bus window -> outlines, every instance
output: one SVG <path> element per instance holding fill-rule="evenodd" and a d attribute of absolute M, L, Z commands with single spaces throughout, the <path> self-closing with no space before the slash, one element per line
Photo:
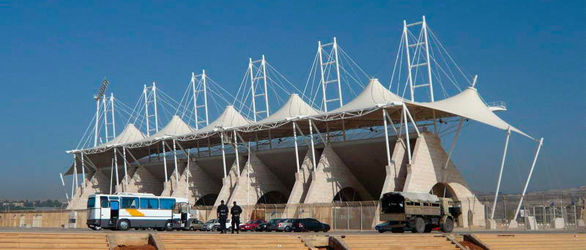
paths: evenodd
<path fill-rule="evenodd" d="M 95 197 L 90 197 L 88 200 L 87 204 L 87 208 L 94 208 L 95 206 Z"/>
<path fill-rule="evenodd" d="M 140 208 L 143 209 L 157 209 L 159 208 L 158 199 L 156 198 L 140 198 Z"/>
<path fill-rule="evenodd" d="M 136 197 L 122 197 L 121 202 L 121 208 L 138 208 L 139 199 Z"/>
<path fill-rule="evenodd" d="M 166 209 L 170 210 L 174 208 L 175 203 L 175 199 L 163 198 L 161 198 L 160 201 L 160 209 Z"/>
<path fill-rule="evenodd" d="M 103 208 L 108 208 L 109 206 L 109 204 L 108 197 L 102 196 L 100 198 L 100 206 Z"/>

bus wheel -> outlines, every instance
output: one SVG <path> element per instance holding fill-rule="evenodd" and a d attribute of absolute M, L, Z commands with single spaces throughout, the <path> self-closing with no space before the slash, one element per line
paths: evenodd
<path fill-rule="evenodd" d="M 128 220 L 121 220 L 118 222 L 118 226 L 117 226 L 119 230 L 124 231 L 128 230 L 130 228 L 130 224 Z"/>
<path fill-rule="evenodd" d="M 418 217 L 414 219 L 414 222 L 412 226 L 412 232 L 415 233 L 423 233 L 425 230 L 426 224 L 423 218 L 419 217 Z"/>
<path fill-rule="evenodd" d="M 441 230 L 446 233 L 451 233 L 454 227 L 454 222 L 452 218 L 447 216 L 441 220 L 442 222 L 440 226 Z"/>
<path fill-rule="evenodd" d="M 173 223 L 171 221 L 167 221 L 165 224 L 165 230 L 170 231 L 174 230 L 173 229 Z"/>

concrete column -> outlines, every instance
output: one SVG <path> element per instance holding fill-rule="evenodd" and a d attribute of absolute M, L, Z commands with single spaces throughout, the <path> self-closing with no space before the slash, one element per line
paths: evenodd
<path fill-rule="evenodd" d="M 173 190 L 172 195 L 176 197 L 184 197 L 189 199 L 190 204 L 195 204 L 199 199 L 208 194 L 216 194 L 220 192 L 221 187 L 220 183 L 216 181 L 202 168 L 195 161 L 189 162 L 189 168 L 187 168 L 187 162 L 183 162 L 180 164 L 182 171 L 179 178 L 179 182 L 173 184 Z"/>
<path fill-rule="evenodd" d="M 68 206 L 67 209 L 85 209 L 87 205 L 87 200 L 90 195 L 96 193 L 105 193 L 109 192 L 109 178 L 100 171 L 97 171 L 90 175 L 86 173 L 86 179 L 84 179 L 82 184 L 84 188 L 79 188 L 77 189 Z"/>
<path fill-rule="evenodd" d="M 246 163 L 240 177 L 239 177 L 232 195 L 229 200 L 229 204 L 235 201 L 239 204 L 246 206 L 247 205 L 254 206 L 261 197 L 267 193 L 272 191 L 276 191 L 288 197 L 289 191 L 276 175 L 257 157 L 255 152 L 251 152 L 250 157 Z"/>
<path fill-rule="evenodd" d="M 457 199 L 462 202 L 462 215 L 459 219 L 461 226 L 467 227 L 470 225 L 485 227 L 484 212 L 484 207 L 469 189 L 467 184 L 454 164 L 450 159 L 446 168 L 444 169 L 445 164 L 448 159 L 448 155 L 441 145 L 441 140 L 435 135 L 429 132 L 424 132 L 417 138 L 413 152 L 412 164 L 407 167 L 407 173 L 403 190 L 405 192 L 429 192 L 436 183 L 442 183 L 448 186 L 455 195 Z M 469 218 L 473 219 L 472 223 L 467 222 Z"/>
<path fill-rule="evenodd" d="M 143 166 L 137 167 L 129 180 L 129 184 L 128 184 L 126 192 L 141 193 L 151 193 L 156 195 L 160 195 L 163 190 L 163 182 L 157 178 L 147 169 Z"/>
<path fill-rule="evenodd" d="M 316 171 L 313 173 L 311 183 L 306 197 L 304 203 L 330 203 L 338 192 L 344 188 L 351 187 L 358 193 L 362 199 L 367 200 L 372 199 L 371 195 L 366 190 L 331 147 L 331 145 L 327 145 L 324 150 L 317 165 Z"/>

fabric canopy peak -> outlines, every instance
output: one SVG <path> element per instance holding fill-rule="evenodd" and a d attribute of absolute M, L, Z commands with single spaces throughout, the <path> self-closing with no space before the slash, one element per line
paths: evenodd
<path fill-rule="evenodd" d="M 196 133 L 203 133 L 216 131 L 219 129 L 223 129 L 242 126 L 252 124 L 252 122 L 243 116 L 235 109 L 233 105 L 228 105 L 219 117 L 207 126 L 197 131 Z"/>
<path fill-rule="evenodd" d="M 149 136 L 151 137 L 146 138 L 146 140 L 150 140 L 168 137 L 172 137 L 177 136 L 188 134 L 193 132 L 194 130 L 185 123 L 179 116 L 175 115 L 174 115 L 168 124 L 163 128 L 153 135 Z"/>
<path fill-rule="evenodd" d="M 377 78 L 372 78 L 362 92 L 352 100 L 346 104 L 339 108 L 332 111 L 331 113 L 339 113 L 357 111 L 361 111 L 378 107 L 386 106 L 391 104 L 402 103 L 404 99 L 390 91 L 381 84 Z"/>
<path fill-rule="evenodd" d="M 312 107 L 308 104 L 297 94 L 291 94 L 289 98 L 285 104 L 278 110 L 272 114 L 268 117 L 258 122 L 259 123 L 270 123 L 286 121 L 294 118 L 306 116 L 311 116 L 320 114 L 320 112 Z"/>

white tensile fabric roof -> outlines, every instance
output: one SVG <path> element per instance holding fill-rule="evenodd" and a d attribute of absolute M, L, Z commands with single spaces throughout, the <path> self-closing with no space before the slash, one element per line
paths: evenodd
<path fill-rule="evenodd" d="M 311 116 L 320 114 L 320 112 L 312 107 L 303 100 L 299 95 L 295 94 L 291 94 L 288 100 L 279 110 L 272 114 L 268 117 L 263 120 L 256 122 L 260 124 L 273 123 L 287 121 L 288 119 L 307 116 Z"/>
<path fill-rule="evenodd" d="M 243 116 L 235 109 L 233 105 L 228 105 L 220 116 L 215 120 L 207 126 L 203 128 L 196 131 L 196 133 L 204 133 L 216 131 L 218 129 L 223 129 L 235 127 L 245 126 L 251 124 L 252 122 Z"/>
<path fill-rule="evenodd" d="M 235 129 L 243 132 L 262 131 L 273 129 L 294 119 L 317 119 L 325 118 L 324 122 L 344 119 L 351 120 L 356 116 L 358 122 L 366 116 L 367 112 L 373 112 L 380 109 L 405 104 L 409 107 L 422 109 L 419 115 L 419 120 L 432 119 L 431 113 L 436 113 L 438 117 L 457 116 L 477 121 L 502 130 L 510 129 L 515 132 L 533 139 L 533 138 L 509 124 L 493 113 L 480 97 L 476 89 L 471 87 L 454 96 L 435 102 L 420 103 L 408 101 L 391 92 L 376 79 L 371 79 L 369 83 L 359 95 L 342 107 L 326 113 L 318 111 L 305 102 L 296 94 L 291 95 L 287 102 L 277 111 L 268 117 L 258 122 L 252 122 L 243 116 L 231 105 L 227 106 L 221 115 L 207 126 L 196 131 L 190 127 L 178 116 L 174 116 L 166 126 L 155 134 L 146 138 L 133 124 L 128 124 L 122 133 L 110 142 L 94 148 L 83 150 L 88 154 L 97 154 L 104 153 L 112 147 L 126 146 L 135 150 L 144 149 L 159 141 L 166 140 L 173 136 L 184 142 L 196 140 L 211 136 L 217 132 L 228 129 Z M 112 157 L 103 157 L 95 160 L 96 165 L 103 165 L 102 161 L 108 162 Z M 151 152 L 147 150 L 142 150 L 146 152 L 135 152 L 136 157 L 140 157 Z M 343 116 L 353 112 L 354 116 Z M 277 136 L 291 136 L 286 133 Z"/>
<path fill-rule="evenodd" d="M 364 110 L 371 109 L 390 104 L 399 102 L 403 102 L 403 98 L 391 92 L 380 83 L 378 79 L 372 78 L 362 92 L 352 100 L 338 109 L 331 111 L 331 113 L 339 113 Z"/>
<path fill-rule="evenodd" d="M 101 145 L 99 147 L 116 145 L 120 144 L 124 144 L 136 142 L 144 139 L 145 135 L 141 132 L 131 123 L 130 123 L 128 124 L 127 124 L 123 131 L 116 137 L 108 142 Z"/>
<path fill-rule="evenodd" d="M 149 141 L 158 139 L 168 137 L 183 135 L 190 133 L 192 133 L 194 130 L 185 123 L 179 116 L 175 115 L 174 115 L 167 125 L 156 133 L 145 139 Z"/>
<path fill-rule="evenodd" d="M 532 139 L 533 138 L 520 130 L 510 125 L 495 114 L 484 102 L 480 97 L 477 90 L 473 87 L 469 87 L 460 93 L 451 97 L 435 102 L 419 103 L 413 102 L 409 104 L 437 110 L 449 113 L 466 118 L 474 120 L 499 129 L 506 130 L 510 128 L 513 131 Z"/>

